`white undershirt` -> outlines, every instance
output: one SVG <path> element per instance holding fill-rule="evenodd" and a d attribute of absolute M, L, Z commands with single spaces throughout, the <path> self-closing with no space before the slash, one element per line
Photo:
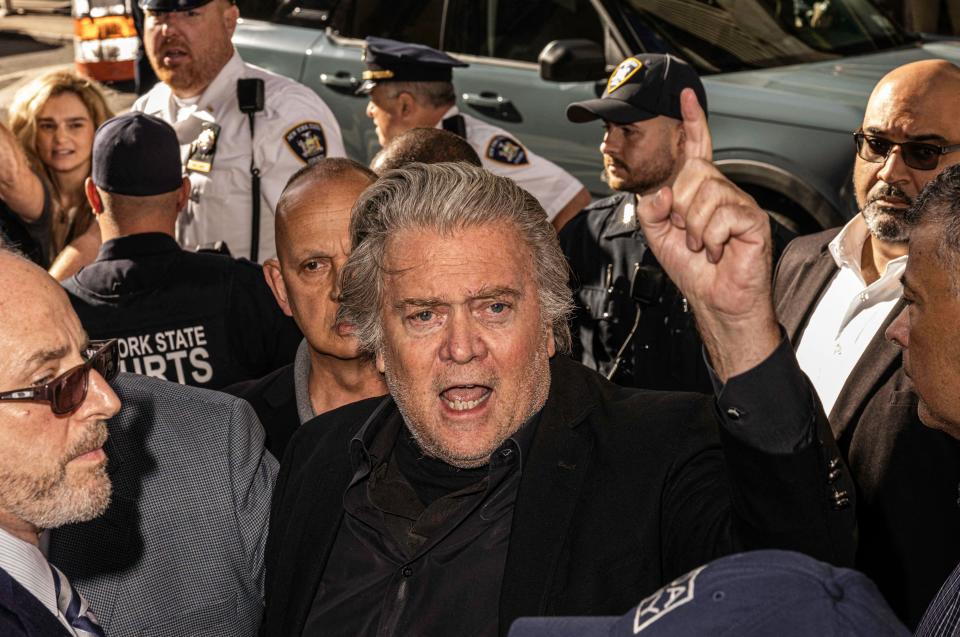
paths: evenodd
<path fill-rule="evenodd" d="M 797 351 L 798 363 L 814 385 L 826 413 L 830 413 L 850 373 L 902 294 L 900 279 L 906 266 L 906 255 L 889 261 L 883 275 L 869 286 L 865 283 L 861 268 L 862 249 L 869 233 L 861 215 L 856 215 L 829 244 L 829 249 L 839 269 L 814 310 L 801 338 Z"/>
<path fill-rule="evenodd" d="M 56 591 L 50 566 L 38 547 L 14 536 L 0 527 L 0 566 L 15 580 L 42 603 L 61 623 L 71 636 L 77 634 L 60 611 L 56 600 Z"/>

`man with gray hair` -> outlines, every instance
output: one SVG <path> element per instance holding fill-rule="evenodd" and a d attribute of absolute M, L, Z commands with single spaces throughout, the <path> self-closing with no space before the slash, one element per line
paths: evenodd
<path fill-rule="evenodd" d="M 911 380 L 918 398 L 917 413 L 925 427 L 914 434 L 911 449 L 918 449 L 917 441 L 925 441 L 923 462 L 927 465 L 927 474 L 941 478 L 942 488 L 930 495 L 943 503 L 941 507 L 952 510 L 956 505 L 957 460 L 960 456 L 960 335 L 957 328 L 957 318 L 960 314 L 960 164 L 946 169 L 922 191 L 907 216 L 918 224 L 910 231 L 909 258 L 902 277 L 905 308 L 886 330 L 886 337 L 903 350 L 903 372 L 910 380 L 897 377 L 882 390 L 878 398 L 896 397 L 897 390 L 909 389 Z M 945 637 L 960 634 L 960 565 L 949 577 L 923 617 L 916 634 L 925 637 Z M 943 515 L 944 511 L 932 511 L 930 516 Z"/>
<path fill-rule="evenodd" d="M 563 253 L 541 206 L 512 181 L 464 164 L 413 165 L 386 173 L 359 198 L 353 214 L 364 220 L 366 236 L 353 250 L 341 274 L 341 313 L 355 326 L 360 349 L 373 356 L 391 395 L 348 405 L 302 426 L 290 442 L 274 500 L 268 542 L 264 635 L 504 635 L 515 618 L 526 615 L 620 614 L 661 585 L 718 555 L 748 548 L 774 547 L 798 550 L 835 563 L 853 560 L 852 488 L 822 414 L 815 418 L 813 396 L 775 322 L 770 292 L 770 232 L 766 214 L 713 167 L 706 121 L 691 91 L 683 94 L 688 158 L 675 186 L 646 199 L 637 214 L 661 263 L 689 298 L 699 320 L 716 375 L 719 398 L 621 388 L 562 355 L 572 344 L 567 319 L 572 303 Z"/>

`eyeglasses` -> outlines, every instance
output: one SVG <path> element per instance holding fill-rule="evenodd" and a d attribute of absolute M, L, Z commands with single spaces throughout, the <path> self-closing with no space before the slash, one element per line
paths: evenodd
<path fill-rule="evenodd" d="M 960 150 L 960 144 L 948 146 L 941 146 L 931 143 L 910 141 L 898 143 L 877 136 L 869 135 L 858 131 L 854 135 L 858 156 L 866 161 L 874 163 L 883 163 L 892 151 L 894 147 L 899 146 L 901 150 L 901 156 L 904 162 L 908 167 L 919 170 L 932 170 L 937 168 L 940 156 Z"/>
<path fill-rule="evenodd" d="M 89 371 L 94 368 L 106 381 L 112 380 L 118 372 L 118 343 L 117 338 L 105 341 L 91 342 L 89 347 L 84 351 L 85 363 L 72 368 L 50 381 L 41 385 L 0 393 L 0 401 L 48 402 L 54 414 L 65 415 L 77 409 L 86 398 L 89 382 Z"/>

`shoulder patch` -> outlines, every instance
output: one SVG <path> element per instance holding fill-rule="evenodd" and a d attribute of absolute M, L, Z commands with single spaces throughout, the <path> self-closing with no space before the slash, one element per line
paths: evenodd
<path fill-rule="evenodd" d="M 622 61 L 617 67 L 611 75 L 608 81 L 606 93 L 609 94 L 613 92 L 630 79 L 634 74 L 642 68 L 642 62 L 633 56 Z"/>
<path fill-rule="evenodd" d="M 310 163 L 326 156 L 326 142 L 322 125 L 312 121 L 306 121 L 298 124 L 285 133 L 285 141 L 297 157 L 304 163 Z"/>
<path fill-rule="evenodd" d="M 525 150 L 521 144 L 513 139 L 505 135 L 495 135 L 488 144 L 485 155 L 488 159 L 501 163 L 512 165 L 527 165 L 529 161 Z"/>

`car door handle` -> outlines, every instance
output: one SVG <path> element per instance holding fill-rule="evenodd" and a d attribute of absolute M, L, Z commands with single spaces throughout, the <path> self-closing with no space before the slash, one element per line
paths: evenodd
<path fill-rule="evenodd" d="M 360 84 L 359 80 L 348 72 L 344 71 L 339 71 L 334 74 L 321 73 L 319 77 L 320 81 L 325 85 L 338 92 L 348 94 L 354 94 Z"/>
<path fill-rule="evenodd" d="M 466 93 L 462 94 L 462 99 L 465 104 L 488 116 L 493 117 L 510 122 L 521 122 L 523 118 L 519 112 L 510 100 L 492 92 L 482 92 L 480 93 Z"/>

